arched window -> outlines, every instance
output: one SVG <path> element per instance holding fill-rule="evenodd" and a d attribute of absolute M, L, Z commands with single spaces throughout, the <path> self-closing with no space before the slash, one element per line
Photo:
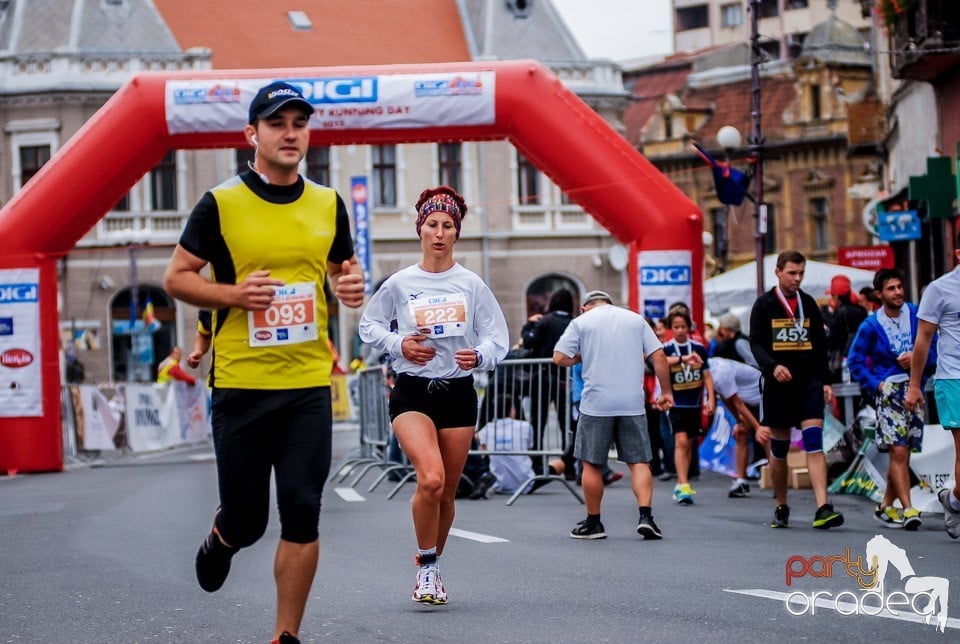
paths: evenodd
<path fill-rule="evenodd" d="M 573 280 L 560 274 L 548 274 L 537 278 L 530 283 L 526 291 L 526 317 L 536 314 L 542 314 L 546 312 L 552 294 L 561 288 L 565 288 L 573 294 L 575 314 L 579 309 L 580 286 Z"/>
<path fill-rule="evenodd" d="M 174 301 L 158 286 L 140 285 L 137 290 L 135 311 L 131 312 L 132 288 L 128 287 L 118 291 L 111 300 L 109 325 L 111 354 L 110 377 L 114 382 L 151 382 L 155 380 L 157 365 L 169 355 L 176 342 L 176 310 Z"/>

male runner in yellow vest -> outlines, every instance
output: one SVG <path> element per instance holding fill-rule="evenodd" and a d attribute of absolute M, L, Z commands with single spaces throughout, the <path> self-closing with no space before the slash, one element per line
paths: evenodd
<path fill-rule="evenodd" d="M 173 297 L 213 311 L 212 420 L 221 500 L 211 529 L 196 557 L 198 583 L 210 593 L 219 589 L 226 579 L 233 554 L 257 541 L 267 528 L 271 471 L 275 472 L 281 535 L 276 555 L 277 615 L 274 642 L 295 643 L 318 561 L 318 528 L 322 489 L 330 467 L 332 419 L 330 385 L 332 358 L 327 339 L 327 309 L 323 287 L 329 274 L 337 298 L 345 305 L 356 308 L 363 304 L 363 279 L 354 254 L 347 210 L 340 195 L 301 176 L 297 169 L 309 146 L 308 122 L 313 109 L 294 86 L 278 81 L 261 88 L 250 105 L 246 139 L 257 150 L 248 170 L 205 193 L 191 214 L 166 273 L 164 287 Z M 199 274 L 209 264 L 211 279 Z"/>

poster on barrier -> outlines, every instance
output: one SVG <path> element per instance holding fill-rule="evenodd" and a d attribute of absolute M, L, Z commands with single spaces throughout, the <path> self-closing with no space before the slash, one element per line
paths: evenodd
<path fill-rule="evenodd" d="M 350 399 L 347 379 L 346 375 L 335 374 L 331 376 L 331 395 L 333 418 L 334 422 L 351 420 Z"/>
<path fill-rule="evenodd" d="M 135 451 L 151 451 L 169 448 L 180 442 L 178 413 L 176 409 L 176 402 L 173 396 L 167 396 L 168 387 L 149 384 L 129 384 L 125 386 L 126 396 L 126 415 L 128 439 L 131 448 Z"/>
<path fill-rule="evenodd" d="M 206 387 L 201 384 L 191 386 L 185 382 L 173 381 L 168 394 L 175 403 L 174 407 L 178 412 L 179 438 L 180 442 L 189 443 L 203 442 L 212 432 L 209 414 L 209 393 Z"/>
<path fill-rule="evenodd" d="M 952 436 L 939 425 L 927 425 L 924 430 L 921 452 L 910 456 L 910 468 L 920 482 L 909 490 L 914 507 L 924 513 L 943 513 L 936 495 L 936 490 L 953 486 L 954 449 Z M 886 476 L 889 460 L 888 454 L 879 451 L 874 440 L 865 442 L 849 468 L 830 485 L 829 493 L 860 494 L 878 503 L 882 499 L 886 486 Z"/>
<path fill-rule="evenodd" d="M 78 448 L 82 450 L 114 450 L 125 446 L 125 434 L 122 430 L 122 419 L 123 392 L 118 388 L 101 388 L 95 385 L 75 385 L 70 388 L 73 404 Z"/>
<path fill-rule="evenodd" d="M 925 425 L 921 452 L 910 455 L 910 468 L 917 476 L 920 482 L 911 489 L 911 500 L 916 508 L 922 512 L 942 514 L 943 510 L 936 496 L 937 491 L 943 488 L 950 488 L 954 486 L 954 469 L 955 451 L 952 434 L 938 425 Z"/>
<path fill-rule="evenodd" d="M 722 403 L 718 403 L 711 426 L 699 449 L 700 468 L 732 476 L 736 476 L 736 465 L 735 442 L 733 436 L 733 428 L 736 423 L 736 419 L 732 414 Z"/>

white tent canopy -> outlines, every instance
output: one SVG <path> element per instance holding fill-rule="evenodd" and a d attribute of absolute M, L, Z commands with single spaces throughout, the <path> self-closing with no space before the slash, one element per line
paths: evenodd
<path fill-rule="evenodd" d="M 752 261 L 747 264 L 704 281 L 704 291 L 706 310 L 717 317 L 730 311 L 747 321 L 751 307 L 756 298 L 756 262 Z M 837 275 L 846 275 L 850 280 L 855 294 L 864 286 L 871 286 L 874 272 L 840 265 L 808 260 L 801 289 L 817 299 L 824 298 L 832 278 Z M 764 280 L 765 290 L 772 288 L 776 283 L 775 269 L 777 255 L 767 255 L 764 259 Z"/>

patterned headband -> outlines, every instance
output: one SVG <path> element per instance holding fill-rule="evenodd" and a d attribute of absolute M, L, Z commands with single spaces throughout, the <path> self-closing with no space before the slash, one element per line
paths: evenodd
<path fill-rule="evenodd" d="M 431 196 L 421 205 L 416 222 L 416 230 L 419 238 L 421 233 L 421 229 L 424 222 L 428 215 L 435 212 L 447 212 L 452 218 L 455 226 L 458 240 L 461 232 L 462 218 L 460 207 L 450 194 L 440 193 Z"/>

